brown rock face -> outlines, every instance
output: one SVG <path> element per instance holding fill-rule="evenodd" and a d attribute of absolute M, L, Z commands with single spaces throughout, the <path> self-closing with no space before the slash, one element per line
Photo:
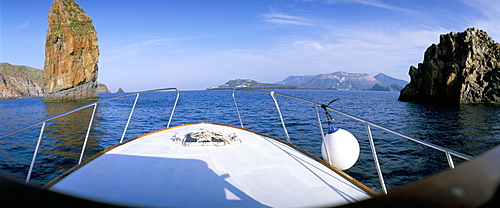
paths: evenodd
<path fill-rule="evenodd" d="M 437 45 L 433 44 L 425 51 L 423 63 L 418 63 L 418 68 L 411 66 L 409 72 L 412 81 L 401 91 L 399 100 L 403 101 L 453 104 L 460 103 L 496 103 L 500 102 L 500 44 L 493 41 L 486 32 L 472 28 L 460 33 L 454 33 L 444 34 L 440 36 L 440 43 Z"/>
<path fill-rule="evenodd" d="M 35 69 L 30 67 L 22 66 L 17 66 L 6 63 L 0 63 L 0 99 L 22 98 L 29 97 L 38 97 L 43 96 L 44 90 L 40 85 L 41 83 L 39 77 L 43 70 Z"/>
<path fill-rule="evenodd" d="M 96 31 L 92 23 L 92 19 L 88 17 L 74 0 L 55 0 L 48 16 L 48 25 L 45 49 L 45 56 L 44 75 L 46 94 L 43 101 L 64 101 L 94 99 L 99 98 L 96 89 L 98 84 L 97 79 L 99 51 L 97 41 Z"/>

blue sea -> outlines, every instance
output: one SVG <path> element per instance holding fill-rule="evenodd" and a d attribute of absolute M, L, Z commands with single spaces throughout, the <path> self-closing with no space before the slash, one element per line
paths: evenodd
<path fill-rule="evenodd" d="M 466 104 L 447 106 L 440 106 L 396 101 L 400 92 L 321 90 L 278 90 L 274 92 L 288 95 L 323 104 L 338 98 L 330 107 L 414 138 L 423 140 L 472 156 L 478 155 L 500 144 L 500 104 Z M 30 183 L 37 185 L 45 184 L 77 164 L 92 110 L 91 108 L 47 122 Z M 448 168 L 445 154 L 372 127 L 371 129 L 385 181 L 389 190 Z M 178 105 L 171 122 L 171 126 L 200 122 L 212 122 L 236 126 L 240 126 L 232 97 L 232 91 L 227 90 L 213 91 L 181 91 Z M 69 102 L 41 102 L 41 98 L 26 98 L 20 99 L 0 100 L 0 135 L 29 125 L 72 109 L 91 103 L 87 101 Z M 112 146 L 119 142 L 135 97 L 133 96 L 115 100 L 98 105 L 84 156 L 86 160 L 94 154 Z M 320 157 L 321 136 L 313 105 L 285 97 L 277 96 L 290 137 L 292 144 Z M 268 94 L 238 91 L 236 97 L 245 128 L 266 134 L 285 141 L 285 137 L 274 102 Z M 124 140 L 128 140 L 148 132 L 162 129 L 166 127 L 175 98 L 175 91 L 146 93 L 140 96 L 128 130 Z M 41 125 L 34 128 L 0 140 L 0 173 L 21 180 L 25 180 L 40 131 Z M 360 158 L 356 164 L 345 172 L 376 191 L 381 190 L 370 148 L 365 124 L 334 112 L 330 112 L 334 120 L 333 125 L 351 132 L 358 140 L 361 149 Z M 323 109 L 317 108 L 320 112 L 325 133 L 328 127 Z M 102 94 L 101 100 L 125 94 Z M 463 162 L 458 157 L 452 157 L 456 163 Z"/>

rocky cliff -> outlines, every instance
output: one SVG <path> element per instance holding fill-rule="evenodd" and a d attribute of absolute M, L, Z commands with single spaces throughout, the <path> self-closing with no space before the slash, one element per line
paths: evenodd
<path fill-rule="evenodd" d="M 417 67 L 411 66 L 409 72 L 411 82 L 401 91 L 399 100 L 417 102 L 444 103 L 500 103 L 500 44 L 493 41 L 485 31 L 470 28 L 463 32 L 457 33 L 453 32 L 446 34 L 440 35 L 440 41 L 438 45 L 433 44 L 425 51 L 423 63 L 419 63 Z"/>
<path fill-rule="evenodd" d="M 44 75 L 46 94 L 43 101 L 65 101 L 74 100 L 97 99 L 98 95 L 96 89 L 98 84 L 97 79 L 99 51 L 97 41 L 96 31 L 92 23 L 92 19 L 88 17 L 74 0 L 55 0 L 48 16 L 48 25 L 45 48 L 45 56 Z"/>
<path fill-rule="evenodd" d="M 43 96 L 44 90 L 42 87 L 43 79 L 42 81 L 43 71 L 41 70 L 24 66 L 19 66 L 13 65 L 6 63 L 0 63 L 0 99 L 22 98 L 27 97 L 38 97 Z"/>

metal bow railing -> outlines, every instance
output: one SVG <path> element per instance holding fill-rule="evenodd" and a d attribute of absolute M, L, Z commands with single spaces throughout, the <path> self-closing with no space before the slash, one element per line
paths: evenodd
<path fill-rule="evenodd" d="M 79 158 L 78 165 L 82 162 L 83 157 L 93 121 L 97 106 L 102 103 L 121 98 L 135 95 L 136 97 L 128 118 L 127 122 L 123 131 L 119 142 L 122 143 L 127 131 L 128 127 L 136 106 L 140 94 L 162 91 L 175 90 L 176 92 L 176 99 L 168 121 L 167 128 L 169 127 L 179 98 L 179 91 L 175 88 L 165 88 L 161 89 L 151 90 L 127 94 L 100 101 L 95 102 L 55 116 L 51 117 L 39 122 L 6 134 L 0 135 L 0 139 L 11 136 L 13 135 L 41 125 L 40 132 L 30 165 L 26 180 L 26 184 L 30 180 L 35 162 L 43 136 L 43 133 L 47 123 L 52 120 L 93 106 L 93 111 L 90 119 L 81 153 Z M 330 107 L 326 107 L 325 109 L 342 115 L 354 120 L 362 123 L 366 126 L 366 130 L 377 172 L 383 192 L 387 193 L 386 187 L 380 166 L 371 130 L 371 127 L 374 127 L 414 142 L 445 153 L 449 167 L 453 170 L 454 164 L 451 155 L 467 160 L 468 160 L 472 157 L 419 139 L 410 137 L 362 119 L 342 112 L 334 109 Z M 273 91 L 262 91 L 247 89 L 235 89 L 232 94 L 233 99 L 241 128 L 244 128 L 244 124 L 239 110 L 235 95 L 236 91 L 245 91 L 268 94 L 270 95 L 276 107 L 287 142 L 291 144 L 291 142 L 286 125 L 281 112 L 280 106 L 277 101 L 276 96 L 280 96 L 289 98 L 312 104 L 315 112 L 319 127 L 320 133 L 324 137 L 322 122 L 317 107 L 323 107 L 322 105 L 311 101 L 287 95 L 276 93 Z"/>
<path fill-rule="evenodd" d="M 451 169 L 454 169 L 454 163 L 452 159 L 451 155 L 467 160 L 471 159 L 471 156 L 454 151 L 447 148 L 418 139 L 410 137 L 405 135 L 370 122 L 365 120 L 334 109 L 330 107 L 325 108 L 331 111 L 340 114 L 349 118 L 365 124 L 369 142 L 370 142 L 370 146 L 380 182 L 383 192 L 387 195 L 387 189 L 384 180 L 383 175 L 381 170 L 370 127 L 374 127 L 406 139 L 413 142 L 420 144 L 445 153 L 448 164 Z M 287 95 L 276 93 L 273 91 L 263 91 L 247 89 L 235 89 L 232 94 L 233 99 L 238 116 L 241 127 L 244 128 L 243 122 L 240 114 L 235 96 L 236 91 L 245 91 L 269 94 L 273 100 L 276 106 L 278 113 L 285 135 L 287 142 L 291 143 L 281 111 L 275 96 L 280 96 L 289 98 L 312 104 L 314 108 L 319 125 L 321 134 L 324 141 L 324 136 L 322 124 L 317 108 L 318 106 L 322 108 L 322 105 L 311 101 Z"/>
<path fill-rule="evenodd" d="M 31 176 L 40 145 L 43 137 L 43 133 L 47 122 L 81 110 L 93 107 L 92 114 L 88 126 L 81 153 L 79 159 L 78 164 L 81 164 L 87 143 L 90 132 L 95 114 L 97 106 L 102 103 L 117 99 L 131 96 L 136 95 L 136 97 L 128 118 L 127 122 L 120 139 L 120 143 L 122 143 L 127 131 L 128 127 L 136 106 L 140 94 L 155 92 L 174 90 L 176 91 L 176 98 L 168 121 L 167 128 L 169 127 L 179 98 L 179 91 L 175 88 L 164 88 L 162 89 L 150 90 L 127 94 L 115 97 L 108 99 L 95 102 L 57 115 L 36 123 L 0 136 L 0 139 L 11 136 L 18 133 L 31 129 L 37 126 L 42 125 L 33 156 L 30 165 L 26 179 L 27 184 L 30 180 Z"/>

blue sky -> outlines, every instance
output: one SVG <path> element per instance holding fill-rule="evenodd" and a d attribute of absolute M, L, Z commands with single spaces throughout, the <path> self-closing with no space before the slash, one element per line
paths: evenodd
<path fill-rule="evenodd" d="M 99 81 L 106 84 L 114 92 L 120 87 L 127 91 L 134 91 L 166 87 L 176 87 L 182 90 L 194 90 L 222 84 L 231 79 L 242 78 L 271 83 L 283 80 L 290 75 L 312 75 L 340 71 L 367 73 L 374 75 L 381 73 L 409 81 L 408 68 L 422 62 L 424 50 L 433 43 L 438 43 L 440 34 L 463 31 L 467 28 L 473 27 L 484 30 L 496 41 L 500 39 L 500 3 L 494 0 L 272 0 L 75 0 L 93 20 L 100 44 Z M 53 0 L 0 0 L 0 61 L 43 69 L 47 18 Z"/>

